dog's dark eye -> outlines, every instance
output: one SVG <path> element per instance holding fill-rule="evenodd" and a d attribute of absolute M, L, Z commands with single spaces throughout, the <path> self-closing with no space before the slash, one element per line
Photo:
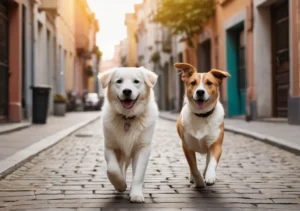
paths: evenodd
<path fill-rule="evenodd" d="M 136 84 L 140 83 L 140 81 L 138 80 L 134 80 L 135 85 Z"/>
<path fill-rule="evenodd" d="M 192 86 L 196 85 L 196 81 L 194 81 L 192 82 L 191 83 Z"/>
<path fill-rule="evenodd" d="M 212 85 L 212 82 L 208 81 L 207 82 L 206 84 L 209 86 Z"/>
<path fill-rule="evenodd" d="M 116 81 L 116 83 L 121 84 L 122 82 L 122 80 L 120 79 Z"/>

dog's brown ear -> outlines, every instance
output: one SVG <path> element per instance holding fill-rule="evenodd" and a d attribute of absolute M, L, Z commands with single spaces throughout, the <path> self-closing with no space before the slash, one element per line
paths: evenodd
<path fill-rule="evenodd" d="M 187 82 L 187 81 L 193 74 L 197 72 L 196 68 L 193 66 L 187 63 L 176 63 L 175 62 L 174 67 L 180 70 L 181 72 L 181 77 L 182 81 Z"/>
<path fill-rule="evenodd" d="M 111 81 L 112 76 L 115 71 L 115 69 L 111 69 L 109 70 L 104 72 L 100 74 L 100 81 L 103 89 L 104 89 L 108 86 Z"/>
<path fill-rule="evenodd" d="M 221 83 L 224 78 L 231 77 L 231 76 L 228 72 L 215 69 L 213 69 L 209 72 L 217 79 L 219 79 L 217 80 Z"/>

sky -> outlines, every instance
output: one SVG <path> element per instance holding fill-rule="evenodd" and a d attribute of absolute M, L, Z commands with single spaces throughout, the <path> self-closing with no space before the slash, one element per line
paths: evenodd
<path fill-rule="evenodd" d="M 97 35 L 97 44 L 100 48 L 103 53 L 103 60 L 112 59 L 114 51 L 114 46 L 120 42 L 120 41 L 126 37 L 126 29 L 124 23 L 125 17 L 125 13 L 134 12 L 134 4 L 141 3 L 143 0 L 87 0 L 90 6 L 91 10 L 95 13 L 100 25 L 100 30 Z"/>

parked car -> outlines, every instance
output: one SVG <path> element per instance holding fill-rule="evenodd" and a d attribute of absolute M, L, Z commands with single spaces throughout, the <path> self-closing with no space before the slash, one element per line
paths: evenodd
<path fill-rule="evenodd" d="M 84 105 L 84 109 L 85 111 L 90 110 L 101 110 L 102 102 L 102 101 L 98 94 L 96 93 L 89 93 L 85 96 Z"/>

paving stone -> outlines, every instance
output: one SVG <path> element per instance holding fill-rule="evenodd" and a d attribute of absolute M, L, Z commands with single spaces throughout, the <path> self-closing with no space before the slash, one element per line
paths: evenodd
<path fill-rule="evenodd" d="M 165 211 L 173 210 L 190 211 L 208 210 L 215 211 L 228 210 L 232 211 L 239 210 L 295 210 L 299 207 L 300 183 L 300 157 L 249 138 L 229 133 L 225 133 L 224 147 L 217 173 L 218 177 L 215 185 L 201 189 L 194 188 L 189 182 L 189 169 L 181 148 L 181 142 L 177 135 L 174 122 L 159 120 L 154 137 L 155 142 L 146 174 L 144 186 L 144 196 L 147 203 L 139 204 L 133 204 L 129 202 L 129 195 L 132 176 L 132 170 L 129 166 L 128 175 L 128 189 L 123 193 L 119 193 L 114 190 L 107 178 L 103 147 L 103 135 L 99 129 L 101 122 L 97 121 L 83 128 L 77 132 L 66 138 L 56 145 L 41 153 L 15 171 L 0 181 L 0 209 L 13 210 L 36 210 L 95 211 L 126 210 L 156 211 L 160 210 Z M 205 162 L 205 158 L 199 155 L 197 158 L 200 171 L 203 172 Z M 75 134 L 93 134 L 92 137 L 79 137 Z"/>

